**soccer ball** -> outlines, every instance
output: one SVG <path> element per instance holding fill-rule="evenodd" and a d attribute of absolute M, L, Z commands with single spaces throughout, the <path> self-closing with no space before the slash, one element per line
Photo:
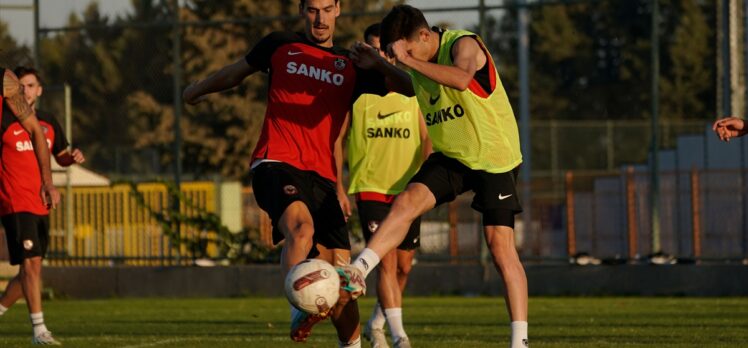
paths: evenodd
<path fill-rule="evenodd" d="M 307 259 L 294 266 L 287 275 L 285 281 L 285 293 L 287 298 L 292 305 L 298 309 L 310 314 L 319 314 L 327 311 L 335 305 L 339 299 L 340 279 L 336 269 L 329 263 L 321 260 L 313 259 Z"/>

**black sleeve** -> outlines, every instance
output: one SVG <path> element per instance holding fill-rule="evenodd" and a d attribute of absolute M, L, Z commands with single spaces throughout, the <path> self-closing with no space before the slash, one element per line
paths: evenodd
<path fill-rule="evenodd" d="M 362 94 L 373 94 L 383 96 L 389 92 L 387 88 L 384 75 L 375 70 L 368 70 L 356 68 L 357 77 L 352 98 L 352 103 L 359 98 Z"/>
<path fill-rule="evenodd" d="M 287 32 L 273 32 L 260 40 L 245 57 L 246 62 L 251 66 L 259 70 L 266 72 L 268 71 L 271 65 L 271 58 L 276 49 L 283 44 L 293 41 L 295 35 Z"/>
<path fill-rule="evenodd" d="M 52 151 L 51 155 L 55 156 L 67 149 L 69 145 L 68 141 L 65 136 L 65 133 L 60 124 L 57 120 L 53 115 L 48 115 L 44 119 L 52 125 L 54 133 L 54 141 L 52 145 Z"/>

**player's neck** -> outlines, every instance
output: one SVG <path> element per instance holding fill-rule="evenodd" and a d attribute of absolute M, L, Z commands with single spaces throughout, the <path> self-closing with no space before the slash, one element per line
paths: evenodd
<path fill-rule="evenodd" d="M 428 62 L 437 62 L 439 53 L 441 37 L 439 33 L 433 30 L 431 30 L 428 37 L 427 42 L 429 46 L 429 53 L 430 51 Z"/>
<path fill-rule="evenodd" d="M 332 35 L 327 41 L 321 42 L 316 41 L 312 35 L 308 33 L 304 33 L 306 40 L 318 46 L 326 48 L 329 48 L 333 47 L 333 39 Z"/>

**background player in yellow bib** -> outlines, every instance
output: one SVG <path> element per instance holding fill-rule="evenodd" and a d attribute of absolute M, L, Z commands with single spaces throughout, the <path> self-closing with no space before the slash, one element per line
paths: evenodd
<path fill-rule="evenodd" d="M 421 114 L 416 98 L 392 92 L 384 96 L 363 93 L 353 105 L 352 121 L 348 138 L 348 162 L 350 170 L 350 185 L 348 193 L 355 195 L 364 239 L 368 242 L 389 211 L 396 195 L 403 191 L 407 184 L 431 151 L 425 123 Z M 377 287 L 378 302 L 363 332 L 364 337 L 376 348 L 388 347 L 383 327 L 386 318 L 394 347 L 410 347 L 408 338 L 403 326 L 402 313 L 402 292 L 406 284 L 416 249 L 420 244 L 420 219 L 416 219 L 410 226 L 404 241 L 382 258 L 379 269 Z M 379 51 L 380 23 L 368 27 L 364 33 L 365 42 Z"/>
<path fill-rule="evenodd" d="M 514 245 L 514 215 L 522 211 L 515 187 L 517 168 L 522 161 L 517 123 L 490 53 L 477 35 L 464 31 L 430 28 L 421 11 L 408 5 L 398 5 L 382 20 L 381 45 L 386 48 L 389 55 L 408 68 L 414 90 L 427 125 L 434 152 L 410 182 L 406 190 L 397 197 L 389 214 L 364 250 L 349 268 L 349 272 L 361 272 L 364 277 L 379 263 L 381 258 L 398 245 L 406 236 L 408 227 L 413 220 L 437 205 L 454 200 L 457 195 L 471 190 L 476 193 L 471 207 L 482 213 L 485 237 L 491 252 L 495 266 L 501 275 L 506 289 L 506 303 L 511 321 L 511 348 L 527 347 L 527 307 L 528 297 L 526 276 Z M 358 48 L 356 58 L 364 64 L 382 64 L 365 48 Z"/>

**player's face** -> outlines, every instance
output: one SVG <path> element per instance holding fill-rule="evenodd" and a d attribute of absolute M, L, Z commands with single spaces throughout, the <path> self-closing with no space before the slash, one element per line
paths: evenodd
<path fill-rule="evenodd" d="M 391 61 L 391 60 L 382 49 L 381 46 L 380 41 L 380 37 L 371 35 L 367 38 L 366 43 L 376 49 L 380 55 L 381 56 L 389 61 Z"/>
<path fill-rule="evenodd" d="M 430 61 L 435 53 L 432 49 L 431 45 L 429 45 L 429 38 L 432 33 L 427 29 L 422 29 L 411 37 L 405 40 L 406 44 L 406 51 L 414 58 L 424 61 Z"/>
<path fill-rule="evenodd" d="M 23 87 L 24 95 L 26 102 L 30 105 L 34 105 L 37 99 L 42 93 L 42 87 L 34 74 L 28 74 L 18 79 Z"/>
<path fill-rule="evenodd" d="M 320 45 L 332 46 L 332 40 L 335 27 L 336 18 L 340 15 L 340 8 L 339 3 L 335 0 L 307 0 L 304 6 L 300 8 L 301 14 L 305 21 L 305 26 L 307 38 Z"/>

